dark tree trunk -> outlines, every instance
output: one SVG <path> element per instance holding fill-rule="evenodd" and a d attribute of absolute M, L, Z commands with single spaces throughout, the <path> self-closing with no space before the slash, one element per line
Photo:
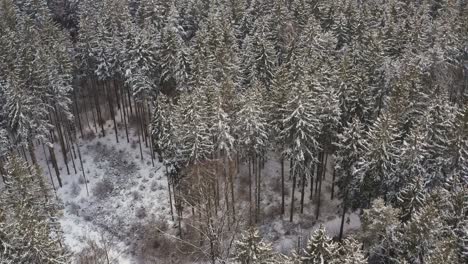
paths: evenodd
<path fill-rule="evenodd" d="M 334 191 L 335 183 L 336 171 L 337 170 L 333 169 L 332 183 L 331 190 L 331 200 L 335 199 L 334 198 Z"/>
<path fill-rule="evenodd" d="M 86 177 L 86 176 L 82 160 L 81 152 L 79 146 L 77 142 L 75 142 L 76 144 L 78 155 L 82 171 L 83 176 L 83 180 L 84 180 L 87 193 L 88 197 L 89 196 L 88 181 Z"/>
<path fill-rule="evenodd" d="M 56 107 L 54 106 L 56 122 L 56 127 L 58 134 L 59 142 L 61 147 L 61 151 L 63 156 L 64 162 L 65 165 L 67 170 L 67 174 L 70 175 L 70 171 L 68 165 L 68 163 L 67 150 L 65 145 L 64 136 L 60 122 L 57 111 Z"/>
<path fill-rule="evenodd" d="M 37 165 L 37 161 L 36 156 L 34 150 L 34 145 L 31 139 L 28 139 L 28 149 L 32 163 L 33 165 Z"/>
<path fill-rule="evenodd" d="M 102 119 L 102 114 L 100 106 L 99 97 L 99 81 L 94 81 L 94 87 L 96 110 L 98 122 L 101 127 L 101 131 L 104 138 L 105 137 L 104 122 L 103 117 Z"/>
<path fill-rule="evenodd" d="M 228 160 L 228 167 L 230 184 L 231 198 L 231 203 L 233 215 L 233 219 L 234 223 L 236 220 L 236 216 L 235 202 L 234 185 L 234 181 L 233 174 L 234 172 L 232 171 L 231 164 L 230 160 Z"/>
<path fill-rule="evenodd" d="M 65 136 L 66 143 L 67 145 L 67 149 L 71 149 L 72 151 L 70 153 L 72 163 L 75 175 L 76 173 L 77 175 L 77 171 L 74 159 L 75 158 L 76 158 L 76 154 L 75 153 L 75 157 L 73 155 L 74 151 L 74 147 L 71 141 L 70 135 L 71 135 L 70 131 L 67 127 L 66 132 L 67 134 Z"/>
<path fill-rule="evenodd" d="M 73 91 L 74 100 L 76 112 L 75 113 L 75 119 L 77 120 L 78 126 L 80 130 L 81 137 L 83 138 L 83 131 L 81 121 L 79 109 L 78 102 L 77 92 L 76 89 L 78 88 L 74 88 Z"/>
<path fill-rule="evenodd" d="M 139 132 L 142 132 L 141 129 L 142 131 L 141 127 L 137 130 L 141 130 L 137 132 L 138 136 L 139 145 L 140 153 L 141 157 L 140 157 L 143 162 L 143 155 L 142 146 L 142 142 L 143 138 L 141 137 L 140 136 L 141 133 Z M 138 109 L 139 109 L 137 105 L 135 103 L 135 108 L 136 114 L 140 124 L 141 124 L 140 116 L 139 113 Z"/>
<path fill-rule="evenodd" d="M 127 143 L 131 142 L 129 141 L 128 124 L 128 118 L 129 116 L 127 110 L 127 106 L 126 95 L 125 97 L 122 93 L 122 102 L 123 118 L 125 129 L 127 141 Z M 124 92 L 124 87 L 121 88 L 122 92 L 123 94 Z"/>
<path fill-rule="evenodd" d="M 322 166 L 322 175 L 318 175 L 319 178 L 320 176 L 318 192 L 317 197 L 316 218 L 317 219 L 318 219 L 320 214 L 321 198 L 321 193 L 322 183 L 326 173 L 326 165 L 328 160 L 328 156 L 327 153 L 324 152 L 323 156 L 322 154 L 322 159 L 324 163 Z"/>
<path fill-rule="evenodd" d="M 167 167 L 166 165 L 165 167 L 167 180 L 169 196 L 170 208 L 171 215 L 172 221 L 174 221 L 174 217 L 173 210 L 172 202 L 171 187 L 170 180 Z"/>
<path fill-rule="evenodd" d="M 57 179 L 60 187 L 62 187 L 62 183 L 60 175 L 60 172 L 58 167 L 57 160 L 55 155 L 54 148 L 52 146 L 48 146 L 51 159 L 53 165 L 55 170 Z"/>
<path fill-rule="evenodd" d="M 253 166 L 252 168 L 253 162 L 253 157 L 252 159 L 249 157 L 249 193 L 249 223 L 251 226 L 252 222 L 252 174 Z"/>
<path fill-rule="evenodd" d="M 54 193 L 57 199 L 57 192 L 55 184 L 53 180 L 53 178 L 49 163 L 47 156 L 47 155 L 44 144 L 42 144 L 43 154 L 44 152 L 44 157 L 48 170 L 52 187 L 53 187 Z M 0 160 L 0 166 L 2 165 Z"/>
<path fill-rule="evenodd" d="M 304 209 L 304 205 L 305 189 L 305 183 L 307 179 L 306 180 L 305 172 L 302 177 L 301 188 L 301 207 L 300 211 L 302 215 L 303 213 Z"/>
<path fill-rule="evenodd" d="M 114 130 L 117 144 L 118 142 L 119 144 L 118 135 L 118 130 L 117 126 L 116 117 L 114 110 L 113 101 L 111 97 L 111 93 L 109 85 L 110 85 L 108 81 L 105 84 L 105 92 L 107 96 L 109 109 L 110 114 L 114 125 Z"/>
<path fill-rule="evenodd" d="M 318 164 L 314 164 L 312 167 L 310 182 L 310 195 L 309 197 L 310 201 L 313 201 L 314 187 L 314 176 L 317 165 Z"/>
<path fill-rule="evenodd" d="M 340 227 L 339 240 L 341 241 L 343 236 L 344 228 L 345 217 L 347 209 L 347 193 L 346 193 L 343 199 L 342 207 L 343 205 L 342 217 Z"/>
<path fill-rule="evenodd" d="M 282 196 L 281 209 L 281 215 L 284 215 L 285 213 L 285 193 L 284 170 L 284 158 L 281 158 L 281 192 Z"/>
<path fill-rule="evenodd" d="M 257 184 L 258 185 L 257 190 L 257 211 L 256 216 L 257 220 L 261 219 L 260 218 L 260 212 L 261 206 L 260 208 L 261 198 L 261 181 L 262 163 L 262 159 L 259 159 L 258 177 Z"/>
<path fill-rule="evenodd" d="M 293 222 L 294 208 L 295 191 L 296 183 L 296 174 L 294 171 L 292 178 L 293 178 L 292 189 L 291 200 L 290 217 L 290 222 Z"/>

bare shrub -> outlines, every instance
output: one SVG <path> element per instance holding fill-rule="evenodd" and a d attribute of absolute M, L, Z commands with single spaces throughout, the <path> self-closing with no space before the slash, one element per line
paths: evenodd
<path fill-rule="evenodd" d="M 131 148 L 134 149 L 138 148 L 137 147 L 138 142 L 136 140 L 132 140 L 131 144 Z"/>
<path fill-rule="evenodd" d="M 81 187 L 75 182 L 73 182 L 71 186 L 71 193 L 72 197 L 76 197 L 80 194 L 81 190 Z"/>
<path fill-rule="evenodd" d="M 106 178 L 104 178 L 104 179 L 96 183 L 96 184 L 93 189 L 93 195 L 97 197 L 97 198 L 101 200 L 105 199 L 110 196 L 110 195 L 114 189 L 114 186 L 110 179 Z"/>
<path fill-rule="evenodd" d="M 91 130 L 87 132 L 83 135 L 83 139 L 85 140 L 89 140 L 88 141 L 92 140 L 96 138 L 96 133 L 95 135 L 94 131 Z"/>
<path fill-rule="evenodd" d="M 166 221 L 162 219 L 157 220 L 152 218 L 151 220 L 138 225 L 137 229 L 139 240 L 138 238 L 138 242 L 133 243 L 132 248 L 132 252 L 137 256 L 142 259 L 143 263 L 164 263 L 161 260 L 169 257 L 172 252 L 174 252 L 175 244 L 176 242 L 172 239 L 166 236 L 160 232 L 165 232 L 168 228 Z M 157 262 L 153 261 L 158 260 Z"/>
<path fill-rule="evenodd" d="M 281 205 L 276 203 L 275 204 L 271 204 L 265 207 L 263 211 L 263 217 L 266 219 L 271 219 L 279 215 L 281 215 Z"/>
<path fill-rule="evenodd" d="M 67 205 L 67 209 L 70 214 L 74 215 L 79 216 L 79 213 L 81 209 L 81 206 L 74 202 L 69 202 Z"/>
<path fill-rule="evenodd" d="M 74 259 L 74 263 L 79 264 L 94 264 L 98 263 L 107 264 L 119 264 L 117 256 L 112 255 L 111 251 L 114 245 L 113 240 L 108 236 L 101 234 L 101 238 L 97 242 L 93 240 L 88 238 L 86 247 L 82 249 L 79 253 L 75 254 Z"/>
<path fill-rule="evenodd" d="M 159 189 L 159 186 L 157 181 L 153 181 L 151 184 L 151 191 L 155 192 L 156 191 Z"/>
<path fill-rule="evenodd" d="M 142 206 L 142 207 L 137 208 L 135 214 L 137 218 L 142 219 L 146 217 L 147 215 L 145 207 Z"/>
<path fill-rule="evenodd" d="M 133 191 L 132 193 L 132 197 L 134 201 L 138 201 L 141 200 L 142 196 L 141 195 L 138 191 Z"/>

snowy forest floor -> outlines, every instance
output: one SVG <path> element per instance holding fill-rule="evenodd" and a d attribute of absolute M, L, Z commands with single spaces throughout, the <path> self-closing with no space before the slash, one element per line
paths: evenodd
<path fill-rule="evenodd" d="M 166 175 L 162 164 L 155 158 L 153 167 L 149 149 L 143 145 L 143 159 L 141 159 L 136 127 L 129 129 L 130 142 L 127 141 L 123 127 L 118 128 L 119 142 L 117 144 L 112 120 L 105 123 L 106 137 L 87 131 L 84 138 L 79 139 L 78 144 L 81 151 L 86 178 L 88 182 L 88 194 L 78 158 L 75 159 L 76 173 L 70 161 L 68 165 L 70 169 L 69 176 L 59 150 L 59 145 L 55 147 L 64 186 L 59 188 L 49 157 L 45 157 L 41 147 L 36 149 L 37 156 L 46 178 L 50 178 L 49 170 L 46 161 L 49 162 L 51 176 L 57 189 L 57 198 L 63 202 L 64 209 L 60 219 L 66 244 L 74 254 L 79 254 L 85 249 L 92 248 L 95 243 L 109 252 L 111 263 L 125 264 L 130 263 L 196 263 L 190 256 L 183 256 L 169 245 L 163 245 L 168 241 L 161 238 L 160 230 L 176 235 L 178 226 L 171 219 Z M 291 183 L 288 174 L 289 167 L 285 164 L 286 207 L 284 216 L 280 216 L 281 210 L 281 165 L 276 153 L 271 152 L 262 172 L 262 188 L 260 220 L 258 226 L 265 240 L 272 243 L 277 251 L 286 254 L 304 244 L 311 232 L 324 224 L 330 236 L 338 235 L 340 222 L 339 199 L 330 200 L 332 161 L 328 162 L 326 177 L 322 187 L 322 200 L 319 220 L 315 216 L 316 203 L 309 200 L 309 188 L 306 188 L 304 214 L 300 214 L 300 188 L 296 189 L 295 215 L 293 223 L 289 222 Z M 248 168 L 246 164 L 241 164 L 240 172 L 236 177 L 236 206 L 241 210 L 248 210 Z M 360 225 L 359 217 L 355 214 L 349 214 L 344 228 L 348 232 L 358 229 Z M 152 262 L 147 260 L 146 254 L 153 254 Z"/>

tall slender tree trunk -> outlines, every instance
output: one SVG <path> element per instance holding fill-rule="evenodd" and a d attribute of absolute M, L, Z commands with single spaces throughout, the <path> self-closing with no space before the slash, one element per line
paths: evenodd
<path fill-rule="evenodd" d="M 255 168 L 254 173 L 254 182 L 255 186 L 254 191 L 254 201 L 255 199 L 254 215 L 255 223 L 259 222 L 258 221 L 257 212 L 258 201 L 257 203 L 258 195 L 258 175 L 259 165 L 258 167 L 259 162 L 257 157 L 255 153 L 253 163 L 253 167 Z"/>
<path fill-rule="evenodd" d="M 74 152 L 74 147 L 70 137 L 71 133 L 68 127 L 67 125 L 65 137 L 67 148 L 67 149 L 71 150 L 70 149 L 73 151 L 70 151 L 70 160 L 72 161 L 72 165 L 74 170 L 74 173 L 77 174 L 77 171 L 74 159 L 76 158 L 76 154 L 75 153 L 75 158 L 73 155 L 75 151 Z"/>
<path fill-rule="evenodd" d="M 150 149 L 151 157 L 152 166 L 154 167 L 154 159 L 155 159 L 153 143 L 153 136 L 152 138 L 150 131 L 148 134 L 149 140 L 149 145 Z M 150 123 L 151 119 L 151 115 L 150 106 L 148 101 L 146 101 L 148 110 L 148 123 L 149 125 Z M 149 126 L 148 124 L 148 130 L 149 130 Z"/>
<path fill-rule="evenodd" d="M 248 158 L 249 174 L 249 223 L 251 226 L 252 222 L 252 174 L 253 166 L 252 168 L 253 162 L 253 158 L 248 157 L 250 158 Z"/>
<path fill-rule="evenodd" d="M 85 103 L 85 105 L 88 100 L 90 104 L 89 108 L 91 112 L 94 125 L 94 130 L 97 136 L 98 132 L 97 115 L 97 110 L 95 116 L 95 109 L 96 105 L 94 102 L 94 108 L 93 105 L 92 101 L 96 102 L 96 99 L 92 100 L 90 99 L 94 96 L 90 95 L 93 93 L 91 92 L 93 85 L 93 81 L 91 80 L 88 81 L 89 85 L 87 87 L 87 92 L 88 98 L 84 98 Z"/>
<path fill-rule="evenodd" d="M 256 213 L 258 221 L 260 220 L 261 214 L 260 216 L 261 204 L 261 182 L 262 164 L 261 160 L 262 162 L 261 156 L 259 160 L 258 176 L 257 185 L 258 185 L 257 198 L 257 213 Z"/>
<path fill-rule="evenodd" d="M 47 166 L 50 178 L 51 184 L 53 188 L 56 198 L 58 198 L 57 196 L 57 192 L 55 184 L 53 180 L 53 178 L 49 163 L 47 156 L 47 155 L 44 144 L 42 142 L 42 147 L 44 155 L 45 162 Z M 0 168 L 2 164 L 1 165 L 1 160 L 0 163 Z M 1 172 L 1 168 L 0 170 Z"/>
<path fill-rule="evenodd" d="M 77 91 L 75 90 L 78 88 L 73 88 L 74 103 L 75 107 L 75 120 L 77 120 L 78 126 L 80 130 L 81 137 L 83 138 L 83 129 L 82 127 L 80 115 L 78 103 Z"/>
<path fill-rule="evenodd" d="M 28 145 L 28 149 L 32 163 L 33 165 L 37 165 L 37 160 L 34 150 L 34 146 L 33 142 L 29 137 L 27 141 L 28 142 L 27 147 Z"/>
<path fill-rule="evenodd" d="M 305 172 L 302 176 L 301 189 L 301 203 L 300 207 L 301 205 L 300 213 L 303 214 L 304 210 L 304 205 L 305 189 L 305 183 L 307 179 L 306 180 Z"/>
<path fill-rule="evenodd" d="M 70 175 L 70 172 L 68 164 L 67 150 L 65 145 L 64 136 L 57 111 L 57 110 L 56 106 L 54 106 L 56 122 L 56 127 L 58 134 L 59 141 L 61 148 L 62 153 L 65 165 L 67 170 L 67 174 Z"/>
<path fill-rule="evenodd" d="M 290 222 L 293 222 L 294 208 L 295 191 L 296 185 L 296 174 L 297 173 L 293 172 L 292 181 L 293 179 L 292 186 L 291 202 L 290 213 Z"/>
<path fill-rule="evenodd" d="M 324 157 L 323 160 L 324 163 L 322 167 L 322 175 L 317 175 L 320 177 L 318 190 L 317 199 L 316 215 L 316 219 L 318 219 L 320 214 L 321 198 L 321 191 L 323 179 L 326 176 L 324 176 L 326 173 L 326 166 L 328 158 L 328 154 L 324 152 L 323 157 Z"/>
<path fill-rule="evenodd" d="M 122 86 L 121 88 L 122 92 L 122 102 L 123 118 L 126 135 L 127 141 L 127 143 L 131 142 L 129 140 L 128 123 L 128 116 L 129 116 L 127 111 L 126 100 L 126 96 L 124 96 L 124 89 L 126 89 Z"/>
<path fill-rule="evenodd" d="M 49 145 L 48 147 L 52 163 L 54 167 L 56 174 L 57 179 L 60 187 L 62 187 L 62 181 L 60 175 L 59 167 L 58 166 L 57 161 L 54 150 L 53 146 L 51 146 Z"/>
<path fill-rule="evenodd" d="M 317 196 L 318 192 L 319 180 L 320 180 L 322 169 L 322 162 L 323 156 L 321 151 L 319 154 L 318 160 L 319 160 L 318 162 L 316 174 L 315 183 L 315 193 Z"/>
<path fill-rule="evenodd" d="M 233 177 L 234 171 L 233 173 L 232 168 L 230 160 L 228 162 L 229 178 L 230 182 L 231 200 L 231 204 L 233 215 L 233 222 L 237 221 L 236 220 L 236 215 L 235 202 L 234 185 L 234 181 Z"/>
<path fill-rule="evenodd" d="M 93 80 L 94 88 L 96 109 L 98 122 L 101 127 L 101 131 L 104 138 L 105 137 L 104 122 L 100 106 L 99 97 L 99 81 L 95 80 L 94 82 Z"/>
<path fill-rule="evenodd" d="M 133 114 L 132 104 L 131 101 L 131 97 L 129 88 L 127 87 L 128 102 L 129 104 L 130 110 L 130 114 Z"/>
<path fill-rule="evenodd" d="M 315 161 L 314 163 L 311 170 L 313 171 L 311 171 L 310 184 L 310 193 L 309 200 L 312 201 L 313 201 L 314 187 L 314 176 L 316 172 L 317 168 L 317 164 L 315 164 Z"/>
<path fill-rule="evenodd" d="M 347 204 L 348 194 L 346 190 L 345 196 L 344 196 L 342 204 L 343 208 L 341 222 L 340 226 L 339 239 L 341 242 L 343 235 L 344 231 L 344 227 L 345 217 L 347 209 Z"/>
<path fill-rule="evenodd" d="M 115 112 L 112 97 L 111 98 L 110 84 L 108 80 L 106 83 L 105 81 L 105 92 L 107 96 L 109 109 L 110 114 L 114 125 L 114 130 L 117 144 L 118 142 L 119 144 L 118 135 L 118 131 Z"/>
<path fill-rule="evenodd" d="M 228 184 L 229 186 L 229 181 L 227 173 L 226 162 L 226 156 L 225 154 L 221 154 L 223 155 L 223 164 L 224 182 L 224 189 L 226 208 L 226 212 L 228 212 L 230 211 L 229 198 L 229 191 Z M 229 216 L 228 219 L 229 221 Z"/>
<path fill-rule="evenodd" d="M 284 159 L 282 156 L 281 161 L 281 196 L 282 194 L 281 203 L 281 215 L 284 215 L 285 213 L 285 187 L 284 170 Z"/>
<path fill-rule="evenodd" d="M 334 198 L 334 191 L 335 183 L 336 171 L 334 168 L 333 171 L 332 181 L 331 190 L 331 198 L 329 199 L 333 200 Z"/>
<path fill-rule="evenodd" d="M 143 155 L 142 146 L 142 142 L 143 138 L 141 137 L 140 136 L 141 133 L 140 133 L 142 129 L 143 128 L 139 127 L 138 132 L 137 130 L 139 144 L 141 161 L 143 161 Z M 139 124 L 141 124 L 141 120 L 139 120 L 140 118 L 139 112 L 138 109 L 139 109 L 136 104 L 135 102 L 135 107 L 136 115 L 139 121 Z"/>
<path fill-rule="evenodd" d="M 172 221 L 174 221 L 174 217 L 173 210 L 172 202 L 171 187 L 170 180 L 168 172 L 168 169 L 166 165 L 165 167 L 167 180 L 169 196 L 170 210 Z"/>
<path fill-rule="evenodd" d="M 76 144 L 76 146 L 81 167 L 83 176 L 83 180 L 84 180 L 87 193 L 88 197 L 89 195 L 88 182 L 85 172 L 82 159 L 81 152 L 79 146 L 77 142 L 75 142 Z"/>

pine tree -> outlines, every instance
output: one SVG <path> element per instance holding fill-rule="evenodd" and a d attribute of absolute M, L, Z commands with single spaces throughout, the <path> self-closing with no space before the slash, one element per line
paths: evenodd
<path fill-rule="evenodd" d="M 449 263 L 456 263 L 457 256 L 456 255 L 456 240 L 452 232 L 445 232 L 444 222 L 440 220 L 441 213 L 433 202 L 429 200 L 424 206 L 414 213 L 410 221 L 404 224 L 395 237 L 396 248 L 398 251 L 399 259 L 404 259 L 410 262 L 418 261 L 426 263 L 429 259 L 444 259 Z"/>
<path fill-rule="evenodd" d="M 169 19 L 162 31 L 161 36 L 161 44 L 159 52 L 159 56 L 161 69 L 161 82 L 166 85 L 173 85 L 176 89 L 183 90 L 187 88 L 190 69 L 189 70 L 190 62 L 188 49 L 183 38 L 184 32 L 179 23 L 179 15 L 176 7 L 172 4 L 169 14 Z"/>
<path fill-rule="evenodd" d="M 62 245 L 61 230 L 56 218 L 57 214 L 57 205 L 53 203 L 38 168 L 28 168 L 26 164 L 15 157 L 11 157 L 8 162 L 6 169 L 7 173 L 5 185 L 5 190 L 1 193 L 0 200 L 1 207 L 0 218 L 0 261 L 3 263 L 69 263 L 68 255 Z"/>
<path fill-rule="evenodd" d="M 361 249 L 363 245 L 353 238 L 349 237 L 344 239 L 340 245 L 338 251 L 338 256 L 329 263 L 344 264 L 364 264 L 369 263 L 364 253 Z"/>
<path fill-rule="evenodd" d="M 401 191 L 397 194 L 397 202 L 396 202 L 398 206 L 401 210 L 401 220 L 404 222 L 408 221 L 411 217 L 412 214 L 424 205 L 426 197 L 425 185 L 421 176 L 414 176 Z"/>
<path fill-rule="evenodd" d="M 337 258 L 338 254 L 338 246 L 331 238 L 327 236 L 326 231 L 322 224 L 312 235 L 308 240 L 306 249 L 304 251 L 303 256 L 300 257 L 300 263 L 305 264 L 319 264 L 332 263 Z"/>
<path fill-rule="evenodd" d="M 380 195 L 384 195 L 384 200 L 390 200 L 395 194 L 396 190 L 395 188 L 397 180 L 395 174 L 395 164 L 398 153 L 399 141 L 398 142 L 399 133 L 397 130 L 395 122 L 391 116 L 387 113 L 383 113 L 376 121 L 369 130 L 363 143 L 364 148 L 363 155 L 358 164 L 358 173 L 361 179 L 361 194 L 367 202 Z"/>
<path fill-rule="evenodd" d="M 422 119 L 422 124 L 427 132 L 426 142 L 428 155 L 425 161 L 425 166 L 427 170 L 427 177 L 430 185 L 435 186 L 440 185 L 443 181 L 443 177 L 449 173 L 451 165 L 451 160 L 449 156 L 449 148 L 451 139 L 449 137 L 450 131 L 453 131 L 456 114 L 454 107 L 445 98 L 445 92 L 441 95 L 437 95 L 432 101 Z"/>
<path fill-rule="evenodd" d="M 180 151 L 183 161 L 187 164 L 196 164 L 199 162 L 203 161 L 209 157 L 213 151 L 213 145 L 209 128 L 206 105 L 205 103 L 206 97 L 201 90 L 195 90 L 189 94 L 185 94 L 180 100 L 176 110 L 180 116 L 179 124 L 176 131 L 176 138 L 181 141 Z"/>
<path fill-rule="evenodd" d="M 268 124 L 262 107 L 260 90 L 257 87 L 250 90 L 243 96 L 241 106 L 239 112 L 235 114 L 237 118 L 236 123 L 236 133 L 238 136 L 238 141 L 244 155 L 251 158 L 256 155 L 262 155 L 266 150 L 268 143 Z"/>
<path fill-rule="evenodd" d="M 359 179 L 356 173 L 357 166 L 361 156 L 363 155 L 364 148 L 363 144 L 364 139 L 363 139 L 365 131 L 363 126 L 357 118 L 355 118 L 352 123 L 348 124 L 344 129 L 337 137 L 337 141 L 335 145 L 337 149 L 334 155 L 335 159 L 335 167 L 336 183 L 340 190 L 339 196 L 342 200 L 342 210 L 343 210 L 339 237 L 342 238 L 345 215 L 348 209 L 354 207 L 356 203 L 359 203 Z"/>
<path fill-rule="evenodd" d="M 258 230 L 252 226 L 243 234 L 239 240 L 235 242 L 236 253 L 235 254 L 235 259 L 238 263 L 243 264 L 272 264 L 277 263 L 275 254 L 270 244 L 263 242 Z"/>
<path fill-rule="evenodd" d="M 146 98 L 149 96 L 154 96 L 157 92 L 155 79 L 157 78 L 157 46 L 159 42 L 155 35 L 155 31 L 154 27 L 148 26 L 144 29 L 140 29 L 131 23 L 126 23 L 125 28 L 126 35 L 123 38 L 121 57 L 123 72 L 133 91 L 133 95 L 138 98 Z"/>
<path fill-rule="evenodd" d="M 274 74 L 274 70 L 276 66 L 275 62 L 277 61 L 273 44 L 270 36 L 265 18 L 261 17 L 256 20 L 252 33 L 245 38 L 243 46 L 243 53 L 244 55 L 243 60 L 244 86 L 251 87 L 254 78 L 262 83 L 265 88 L 269 90 Z"/>
<path fill-rule="evenodd" d="M 311 176 L 312 170 L 312 165 L 317 162 L 317 158 L 320 147 L 318 140 L 322 126 L 316 106 L 314 94 L 310 91 L 305 90 L 304 83 L 299 78 L 289 94 L 288 100 L 284 108 L 283 130 L 280 133 L 280 137 L 285 143 L 286 147 L 283 154 L 291 160 L 292 167 L 291 171 L 293 179 L 293 190 L 291 200 L 291 210 L 290 221 L 293 221 L 294 201 L 294 194 L 297 177 L 301 180 L 305 182 L 307 178 Z"/>
<path fill-rule="evenodd" d="M 360 239 L 369 250 L 371 254 L 379 254 L 378 251 L 380 251 L 382 247 L 382 241 L 387 237 L 389 232 L 391 234 L 392 230 L 396 228 L 400 223 L 398 218 L 400 214 L 400 210 L 388 205 L 388 206 L 385 205 L 383 199 L 380 198 L 373 201 L 370 209 L 365 209 L 361 218 L 362 224 L 362 232 L 360 235 Z"/>

